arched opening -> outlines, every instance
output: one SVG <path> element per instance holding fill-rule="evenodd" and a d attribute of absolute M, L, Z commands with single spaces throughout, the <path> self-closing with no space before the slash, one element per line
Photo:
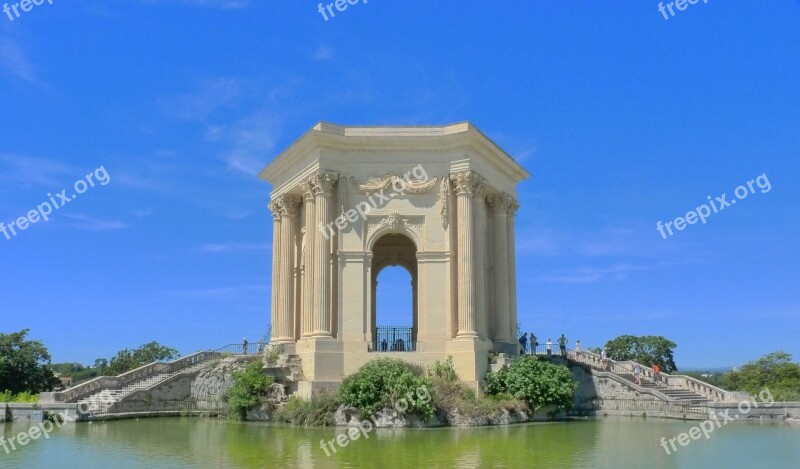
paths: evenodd
<path fill-rule="evenodd" d="M 416 247 L 409 237 L 399 234 L 386 234 L 373 247 L 372 311 L 373 337 L 371 350 L 382 352 L 403 352 L 416 350 L 417 324 L 417 270 Z"/>

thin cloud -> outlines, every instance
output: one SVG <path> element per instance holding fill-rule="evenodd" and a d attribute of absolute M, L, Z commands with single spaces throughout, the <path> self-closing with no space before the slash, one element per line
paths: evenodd
<path fill-rule="evenodd" d="M 80 229 L 94 231 L 108 231 L 119 230 L 127 228 L 127 224 L 118 220 L 103 220 L 79 214 L 64 214 L 64 217 L 74 221 L 69 226 Z"/>
<path fill-rule="evenodd" d="M 45 186 L 53 190 L 73 182 L 69 179 L 81 178 L 84 173 L 72 167 L 51 159 L 12 154 L 0 154 L 0 179 L 6 186 L 11 185 L 19 187 Z"/>
<path fill-rule="evenodd" d="M 257 243 L 240 243 L 232 242 L 230 243 L 211 243 L 203 245 L 200 249 L 200 252 L 209 253 L 247 252 L 267 252 L 271 250 L 271 246 L 269 244 Z"/>
<path fill-rule="evenodd" d="M 243 95 L 243 83 L 237 80 L 223 77 L 203 81 L 191 92 L 164 97 L 159 100 L 162 111 L 169 117 L 183 120 L 196 121 L 204 121 L 221 109 L 235 105 Z"/>
<path fill-rule="evenodd" d="M 0 70 L 4 70 L 12 76 L 30 83 L 37 83 L 34 71 L 34 67 L 22 50 L 22 48 L 10 39 L 11 38 L 0 38 Z"/>
<path fill-rule="evenodd" d="M 271 289 L 269 285 L 265 284 L 253 284 L 251 285 L 246 285 L 200 289 L 183 290 L 169 291 L 168 294 L 198 299 L 231 301 L 238 300 L 250 300 L 255 297 L 262 298 L 264 293 L 268 293 Z"/>
<path fill-rule="evenodd" d="M 607 281 L 618 281 L 625 280 L 631 273 L 647 271 L 660 270 L 676 265 L 676 262 L 660 262 L 651 264 L 638 264 L 620 263 L 605 267 L 584 267 L 568 270 L 562 270 L 534 277 L 536 281 L 559 283 L 574 284 L 595 283 Z"/>
<path fill-rule="evenodd" d="M 326 46 L 319 46 L 312 56 L 313 60 L 324 61 L 331 60 L 334 56 L 334 49 Z"/>

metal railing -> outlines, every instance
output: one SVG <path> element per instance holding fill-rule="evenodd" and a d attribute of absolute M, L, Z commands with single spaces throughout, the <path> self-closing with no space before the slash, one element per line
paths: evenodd
<path fill-rule="evenodd" d="M 641 377 L 643 382 L 653 382 L 659 390 L 676 391 L 690 391 L 700 395 L 712 401 L 721 402 L 740 400 L 744 398 L 738 393 L 727 391 L 689 376 L 660 372 L 657 378 L 653 369 L 647 365 L 639 364 L 641 368 Z M 596 353 L 586 350 L 578 352 L 567 348 L 566 353 L 568 359 L 585 364 L 599 371 L 609 371 L 619 375 L 629 374 L 634 375 L 634 362 L 629 360 L 623 361 L 616 361 L 609 358 L 603 359 Z M 560 348 L 556 343 L 551 346 L 549 354 L 547 345 L 541 343 L 537 346 L 529 347 L 525 352 L 540 355 L 548 355 L 557 356 L 562 354 Z"/>
<path fill-rule="evenodd" d="M 376 328 L 373 342 L 370 345 L 370 352 L 414 352 L 417 348 L 413 327 L 405 327 L 384 326 Z"/>
<path fill-rule="evenodd" d="M 619 399 L 596 399 L 591 402 L 592 408 L 595 412 L 613 412 L 636 413 L 661 414 L 667 416 L 680 417 L 684 415 L 708 416 L 709 410 L 708 406 L 704 404 L 679 402 L 673 401 L 649 400 Z"/>

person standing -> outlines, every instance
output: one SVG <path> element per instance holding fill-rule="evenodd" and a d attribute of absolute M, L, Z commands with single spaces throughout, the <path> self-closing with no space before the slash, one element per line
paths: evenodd
<path fill-rule="evenodd" d="M 636 362 L 634 362 L 634 371 L 635 383 L 640 386 L 641 386 L 641 380 L 642 368 L 640 364 Z"/>
<path fill-rule="evenodd" d="M 246 338 L 243 338 L 243 343 L 242 341 L 243 349 L 243 355 L 247 355 L 248 351 L 248 342 Z"/>
<path fill-rule="evenodd" d="M 575 352 L 579 354 L 581 351 L 581 347 L 580 340 L 576 340 L 575 348 Z"/>
<path fill-rule="evenodd" d="M 518 338 L 520 339 L 518 339 L 521 349 L 520 355 L 521 354 L 525 354 L 527 349 L 527 343 L 528 339 L 527 338 L 528 334 L 526 333 L 522 333 L 524 334 Z"/>
<path fill-rule="evenodd" d="M 548 339 L 546 343 L 546 352 L 548 356 L 552 356 L 552 344 L 553 346 L 551 339 Z"/>
<path fill-rule="evenodd" d="M 561 336 L 558 340 L 558 344 L 559 342 L 561 356 L 565 358 L 567 357 L 567 352 L 566 345 L 568 342 L 568 340 L 562 332 Z"/>
<path fill-rule="evenodd" d="M 530 344 L 530 353 L 532 354 L 536 354 L 539 343 L 538 344 L 538 339 L 534 334 L 532 331 L 530 334 L 529 340 Z"/>
<path fill-rule="evenodd" d="M 660 372 L 661 372 L 661 368 L 658 364 L 654 364 L 652 365 L 653 373 L 653 381 L 656 386 L 660 386 L 661 377 Z"/>
<path fill-rule="evenodd" d="M 601 351 L 600 356 L 602 364 L 603 369 L 607 371 L 608 365 L 608 361 L 606 349 L 604 346 Z"/>

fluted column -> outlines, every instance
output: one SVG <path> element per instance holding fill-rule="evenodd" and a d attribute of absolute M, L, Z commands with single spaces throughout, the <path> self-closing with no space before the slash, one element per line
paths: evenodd
<path fill-rule="evenodd" d="M 485 260 L 487 247 L 486 224 L 486 216 L 485 179 L 478 177 L 474 188 L 473 201 L 475 217 L 475 261 L 474 263 L 476 284 L 475 293 L 475 309 L 477 328 L 477 332 L 481 338 L 487 338 L 488 323 L 487 304 L 486 300 L 488 284 L 487 284 Z"/>
<path fill-rule="evenodd" d="M 271 343 L 276 336 L 276 325 L 280 321 L 279 316 L 279 297 L 281 289 L 280 276 L 281 267 L 280 266 L 280 245 L 281 233 L 280 226 L 281 220 L 280 207 L 276 199 L 267 206 L 272 213 L 273 221 L 272 265 L 271 277 L 272 281 L 271 294 L 271 324 L 272 328 L 271 337 Z"/>
<path fill-rule="evenodd" d="M 314 277 L 316 269 L 315 258 L 315 250 L 317 242 L 317 237 L 323 236 L 318 230 L 316 222 L 315 203 L 315 192 L 311 183 L 308 181 L 300 185 L 303 192 L 304 207 L 305 211 L 304 217 L 305 233 L 304 274 L 302 288 L 301 322 L 302 337 L 308 337 L 312 335 L 313 331 L 314 285 Z"/>
<path fill-rule="evenodd" d="M 508 272 L 509 274 L 507 236 L 508 223 L 507 219 L 508 207 L 511 199 L 505 194 L 497 194 L 492 197 L 490 201 L 494 217 L 494 246 L 495 276 L 494 281 L 495 301 L 493 318 L 495 322 L 493 341 L 502 342 L 511 342 L 511 330 L 509 308 L 509 298 L 510 294 Z"/>
<path fill-rule="evenodd" d="M 516 276 L 515 247 L 515 216 L 519 206 L 517 200 L 511 199 L 508 210 L 507 229 L 507 235 L 508 267 L 509 303 L 509 313 L 511 330 L 510 332 L 512 339 L 516 334 L 516 326 L 518 318 L 517 313 Z"/>
<path fill-rule="evenodd" d="M 280 258 L 277 312 L 276 321 L 273 325 L 274 343 L 294 343 L 294 337 L 294 274 L 294 257 L 297 213 L 300 203 L 299 197 L 291 195 L 280 196 L 276 201 L 281 214 L 279 252 Z"/>
<path fill-rule="evenodd" d="M 470 171 L 465 171 L 450 176 L 455 188 L 457 199 L 457 244 L 458 256 L 457 260 L 458 280 L 458 327 L 457 338 L 478 338 L 475 309 L 475 302 L 474 247 L 473 234 L 474 230 L 473 221 L 473 203 L 472 199 L 475 180 L 475 174 Z"/>
<path fill-rule="evenodd" d="M 312 337 L 331 337 L 331 311 L 330 307 L 331 291 L 331 267 L 330 262 L 331 238 L 320 235 L 316 236 L 317 242 L 315 246 L 315 256 L 314 289 L 315 287 L 313 326 Z M 312 182 L 315 192 L 315 207 L 316 221 L 315 226 L 326 226 L 330 217 L 330 208 L 334 185 L 336 184 L 336 178 L 333 174 L 323 173 L 313 177 Z"/>

